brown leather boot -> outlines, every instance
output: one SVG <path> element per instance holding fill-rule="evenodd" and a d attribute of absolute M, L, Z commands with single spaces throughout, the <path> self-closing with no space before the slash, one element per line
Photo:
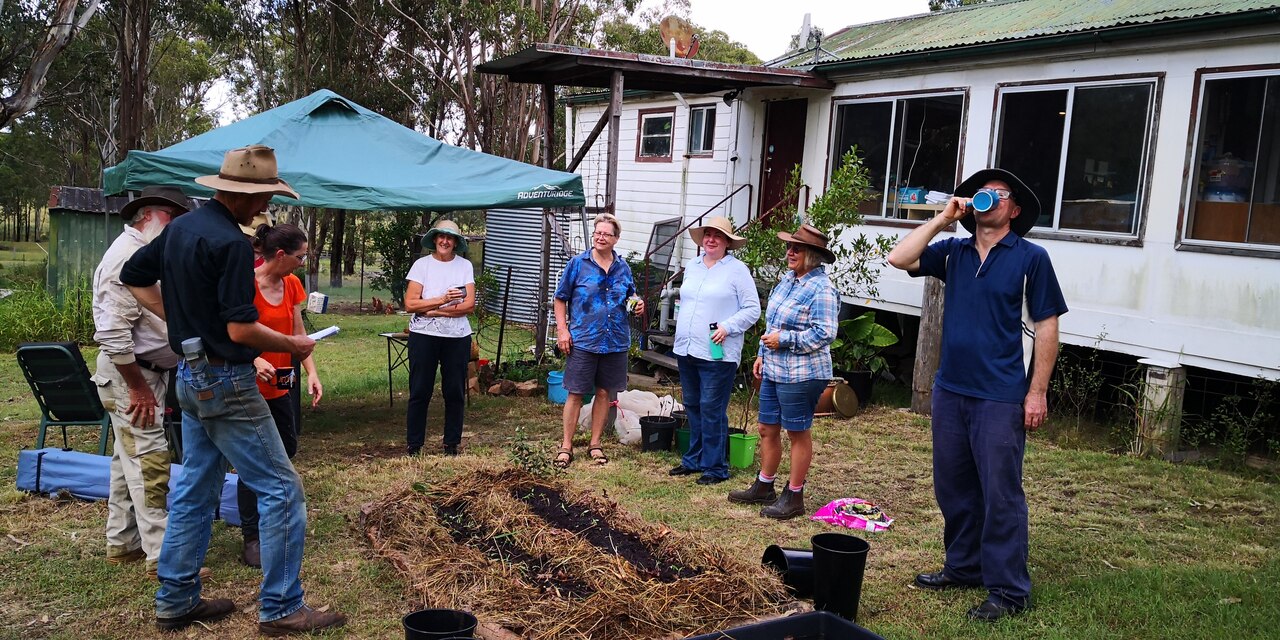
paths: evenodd
<path fill-rule="evenodd" d="M 728 501 L 741 504 L 769 504 L 773 502 L 778 498 L 774 488 L 774 483 L 767 483 L 760 481 L 758 475 L 746 490 L 737 490 L 733 491 L 728 494 Z"/>
<path fill-rule="evenodd" d="M 182 629 L 198 622 L 207 622 L 217 620 L 227 616 L 234 612 L 235 606 L 231 599 L 200 599 L 194 608 L 181 616 L 170 618 L 156 617 L 156 627 L 162 631 L 174 631 Z"/>
<path fill-rule="evenodd" d="M 760 515 L 774 519 L 790 519 L 805 514 L 805 509 L 803 498 L 803 491 L 797 492 L 791 491 L 789 486 L 784 488 L 781 494 L 775 502 L 760 511 Z"/>
<path fill-rule="evenodd" d="M 319 612 L 304 604 L 302 607 L 286 617 L 268 622 L 259 622 L 259 632 L 267 636 L 285 636 L 297 633 L 306 633 L 318 630 L 340 627 L 344 625 L 346 621 L 345 615 L 334 612 Z"/>

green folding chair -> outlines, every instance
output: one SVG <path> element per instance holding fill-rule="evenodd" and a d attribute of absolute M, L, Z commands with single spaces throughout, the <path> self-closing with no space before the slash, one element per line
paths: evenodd
<path fill-rule="evenodd" d="M 98 455 L 107 455 L 107 444 L 111 428 L 111 418 L 102 403 L 78 346 L 72 342 L 21 343 L 17 350 L 17 359 L 42 412 L 36 449 L 44 448 L 47 430 L 50 426 L 61 427 L 65 448 L 69 448 L 67 426 L 97 426 L 100 430 Z"/>

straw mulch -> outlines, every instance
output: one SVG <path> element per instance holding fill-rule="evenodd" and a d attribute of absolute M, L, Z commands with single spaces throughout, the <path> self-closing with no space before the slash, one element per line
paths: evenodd
<path fill-rule="evenodd" d="M 376 552 L 390 560 L 407 581 L 411 598 L 427 607 L 470 610 L 483 622 L 496 623 L 520 637 L 539 639 L 683 637 L 730 627 L 745 620 L 777 615 L 788 609 L 789 598 L 777 576 L 758 565 L 735 559 L 705 540 L 648 523 L 624 511 L 611 501 L 573 489 L 565 483 L 538 479 L 518 469 L 476 472 L 439 486 L 414 485 L 363 509 L 365 531 Z M 563 495 L 563 504 L 546 498 Z M 556 517 L 556 510 L 565 512 L 565 520 Z M 621 549 L 630 560 L 616 554 Z"/>

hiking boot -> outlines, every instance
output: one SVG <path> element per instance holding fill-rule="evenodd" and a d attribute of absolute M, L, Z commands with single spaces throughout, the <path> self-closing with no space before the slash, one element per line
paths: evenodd
<path fill-rule="evenodd" d="M 340 627 L 344 625 L 346 621 L 345 615 L 333 612 L 319 612 L 304 604 L 300 609 L 285 617 L 268 622 L 259 622 L 259 633 L 268 636 L 285 636 L 297 633 L 307 633 L 318 630 Z"/>
<path fill-rule="evenodd" d="M 173 618 L 156 617 L 156 627 L 162 631 L 174 631 L 182 629 L 196 622 L 207 622 L 220 619 L 234 612 L 235 606 L 231 599 L 200 599 L 197 605 L 187 613 Z"/>
<path fill-rule="evenodd" d="M 758 476 L 747 489 L 731 491 L 728 495 L 728 501 L 743 504 L 768 504 L 772 503 L 778 498 L 774 488 L 774 483 L 770 482 L 768 483 L 760 481 Z"/>
<path fill-rule="evenodd" d="M 240 558 L 243 563 L 254 568 L 262 568 L 260 540 L 245 540 Z"/>
<path fill-rule="evenodd" d="M 797 492 L 793 491 L 788 487 L 784 487 L 782 493 L 774 503 L 761 509 L 760 515 L 774 519 L 790 519 L 805 514 L 805 509 L 803 498 L 803 491 Z"/>
<path fill-rule="evenodd" d="M 143 549 L 139 548 L 117 555 L 113 555 L 109 549 L 106 559 L 107 562 L 114 565 L 119 565 L 133 563 L 145 559 L 146 553 Z"/>

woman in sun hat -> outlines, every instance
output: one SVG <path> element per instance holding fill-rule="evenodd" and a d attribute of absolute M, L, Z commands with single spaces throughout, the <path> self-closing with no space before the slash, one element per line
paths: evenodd
<path fill-rule="evenodd" d="M 457 455 L 462 436 L 467 368 L 471 352 L 472 331 L 468 316 L 475 308 L 475 284 L 472 263 L 464 257 L 468 249 L 467 241 L 455 222 L 442 219 L 423 237 L 422 245 L 432 253 L 417 260 L 406 277 L 405 310 L 413 313 L 409 328 L 408 356 L 410 371 L 410 393 L 406 418 L 407 454 L 418 454 L 424 444 L 428 409 L 432 397 L 437 367 L 441 374 L 441 388 L 445 403 L 443 450 L 446 455 Z"/>
<path fill-rule="evenodd" d="M 766 505 L 759 514 L 773 519 L 788 519 L 804 514 L 803 490 L 812 457 L 811 427 L 818 399 L 833 376 L 830 345 L 836 337 L 839 308 L 839 295 L 826 273 L 824 263 L 832 263 L 836 257 L 828 248 L 828 237 L 812 225 L 804 224 L 793 234 L 782 232 L 777 237 L 787 244 L 786 260 L 789 270 L 771 293 L 767 303 L 765 332 L 761 339 L 753 370 L 755 377 L 761 379 L 759 413 L 761 471 L 749 488 L 729 493 L 730 502 Z M 780 494 L 773 488 L 781 457 L 781 429 L 786 429 L 790 443 L 790 478 Z"/>
<path fill-rule="evenodd" d="M 689 447 L 679 465 L 668 472 L 674 476 L 702 473 L 697 482 L 702 485 L 716 484 L 729 478 L 726 456 L 728 429 L 727 409 L 740 359 L 745 333 L 759 318 L 761 309 L 755 282 L 745 264 L 727 252 L 745 245 L 746 239 L 735 234 L 732 223 L 724 217 L 713 217 L 702 226 L 690 228 L 690 236 L 704 253 L 686 262 L 673 348 L 677 356 L 684 404 L 690 431 Z"/>

